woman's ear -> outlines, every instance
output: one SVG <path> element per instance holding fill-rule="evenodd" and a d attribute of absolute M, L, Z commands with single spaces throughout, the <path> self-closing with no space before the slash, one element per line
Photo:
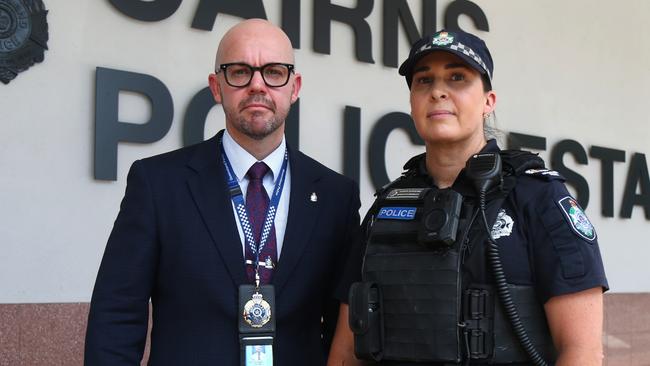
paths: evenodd
<path fill-rule="evenodd" d="M 486 99 L 486 100 L 483 112 L 484 115 L 487 115 L 493 112 L 496 106 L 496 94 L 493 90 L 491 90 L 485 93 Z"/>

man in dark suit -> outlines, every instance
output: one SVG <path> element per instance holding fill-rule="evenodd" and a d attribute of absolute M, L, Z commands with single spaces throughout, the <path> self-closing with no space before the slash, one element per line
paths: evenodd
<path fill-rule="evenodd" d="M 128 176 L 126 192 L 100 267 L 92 297 L 85 346 L 85 365 L 139 365 L 144 351 L 151 300 L 152 318 L 150 365 L 215 365 L 238 366 L 240 362 L 240 342 L 238 323 L 242 315 L 238 297 L 240 285 L 255 284 L 256 272 L 275 289 L 275 306 L 271 311 L 277 325 L 272 346 L 274 365 L 324 365 L 327 352 L 322 338 L 323 328 L 322 319 L 330 320 L 333 301 L 347 299 L 348 281 L 343 274 L 343 267 L 358 238 L 359 206 L 358 188 L 355 183 L 286 145 L 284 137 L 284 122 L 291 104 L 297 100 L 302 77 L 293 70 L 293 49 L 287 36 L 278 28 L 263 20 L 247 20 L 235 26 L 224 35 L 218 47 L 216 73 L 209 76 L 209 84 L 216 101 L 222 105 L 226 116 L 226 129 L 203 143 L 134 162 Z M 257 258 L 246 236 L 259 229 L 247 202 L 250 227 L 243 222 L 237 204 L 231 196 L 233 186 L 238 186 L 242 196 L 249 200 L 247 193 L 272 196 L 267 204 L 276 213 L 264 251 L 260 247 L 259 236 L 253 240 L 262 256 Z M 253 176 L 254 166 L 261 167 L 261 176 Z M 345 315 L 341 314 L 339 324 L 345 325 Z M 277 187 L 283 188 L 276 201 Z M 284 166 L 286 150 L 289 166 Z"/>

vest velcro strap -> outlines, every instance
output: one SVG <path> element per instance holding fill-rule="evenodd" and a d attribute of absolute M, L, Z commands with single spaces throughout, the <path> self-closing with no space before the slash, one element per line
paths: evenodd
<path fill-rule="evenodd" d="M 465 340 L 469 353 L 470 359 L 485 359 L 490 357 L 492 349 L 492 339 L 491 335 L 493 324 L 493 299 L 492 294 L 488 289 L 476 288 L 465 289 L 463 294 L 464 298 L 463 300 L 464 330 Z"/>

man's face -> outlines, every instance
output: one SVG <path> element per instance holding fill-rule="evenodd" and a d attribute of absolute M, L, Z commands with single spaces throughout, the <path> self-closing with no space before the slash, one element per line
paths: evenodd
<path fill-rule="evenodd" d="M 239 87 L 233 87 L 226 82 L 224 71 L 213 74 L 209 77 L 210 86 L 216 101 L 222 105 L 226 116 L 226 124 L 232 134 L 243 135 L 255 140 L 261 140 L 270 135 L 284 134 L 284 122 L 288 114 L 291 104 L 297 100 L 302 78 L 299 74 L 290 74 L 287 84 L 280 87 L 270 87 L 266 85 L 260 71 L 254 71 L 250 82 L 247 86 Z M 246 27 L 240 28 L 224 37 L 218 57 L 218 64 L 243 63 L 255 67 L 259 67 L 271 63 L 280 63 L 293 64 L 293 51 L 286 38 L 279 34 L 277 29 L 265 29 L 265 25 L 253 24 Z"/>

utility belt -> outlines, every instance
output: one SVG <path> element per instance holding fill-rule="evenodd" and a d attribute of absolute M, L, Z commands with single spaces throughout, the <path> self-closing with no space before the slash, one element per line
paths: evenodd
<path fill-rule="evenodd" d="M 475 221 L 479 225 L 473 205 L 463 201 L 462 196 L 449 189 L 441 190 L 425 188 L 395 188 L 380 196 L 377 202 L 378 212 L 371 222 L 363 267 L 362 282 L 353 284 L 350 293 L 350 325 L 355 335 L 355 354 L 360 358 L 388 364 L 411 365 L 426 363 L 457 364 L 470 361 L 474 364 L 527 362 L 528 358 L 513 332 L 493 287 L 489 284 L 471 283 L 463 270 L 467 245 L 483 246 L 487 236 L 485 230 L 470 230 Z M 512 298 L 530 338 L 546 360 L 553 360 L 555 355 L 543 308 L 537 299 L 533 287 L 509 285 Z M 492 225 L 503 200 L 488 206 L 488 222 Z M 484 251 L 472 250 L 473 260 L 485 260 Z"/>

